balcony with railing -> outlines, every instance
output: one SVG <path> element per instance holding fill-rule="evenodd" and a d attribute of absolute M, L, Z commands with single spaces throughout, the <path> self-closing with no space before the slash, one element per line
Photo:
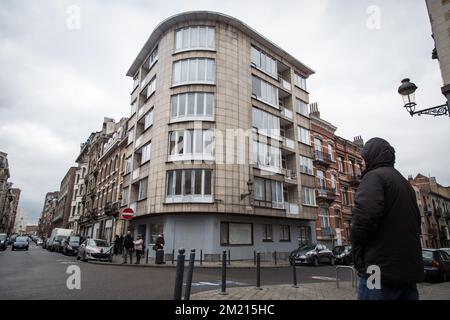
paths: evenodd
<path fill-rule="evenodd" d="M 319 203 L 325 203 L 329 205 L 330 204 L 336 200 L 337 196 L 336 189 L 326 188 L 328 187 L 323 186 L 319 186 L 316 190 L 316 198 Z"/>
<path fill-rule="evenodd" d="M 293 120 L 293 111 L 283 106 L 280 107 L 281 115 L 284 117 L 290 120 Z"/>
<path fill-rule="evenodd" d="M 333 161 L 330 155 L 324 152 L 319 150 L 315 150 L 314 153 L 314 163 L 317 165 L 328 168 L 333 162 Z"/>
<path fill-rule="evenodd" d="M 297 174 L 295 170 L 287 169 L 283 169 L 284 179 L 285 177 L 285 183 L 295 185 L 297 185 Z"/>
<path fill-rule="evenodd" d="M 285 209 L 287 214 L 294 215 L 298 215 L 299 213 L 299 205 L 297 204 L 285 202 L 284 205 Z"/>

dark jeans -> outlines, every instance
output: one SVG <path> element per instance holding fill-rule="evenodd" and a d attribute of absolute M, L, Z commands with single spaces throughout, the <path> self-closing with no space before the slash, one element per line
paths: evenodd
<path fill-rule="evenodd" d="M 359 279 L 358 296 L 358 300 L 419 300 L 419 295 L 416 284 L 410 287 L 394 287 L 388 286 L 381 284 L 381 289 L 372 289 L 372 290 L 367 287 L 366 279 L 361 277 Z"/>
<path fill-rule="evenodd" d="M 132 253 L 133 253 L 131 249 L 128 249 L 124 247 L 123 250 L 123 260 L 124 258 L 123 262 L 126 263 L 127 263 L 127 258 L 129 254 L 130 259 L 130 263 L 132 263 Z"/>
<path fill-rule="evenodd" d="M 136 250 L 135 252 L 136 256 L 137 264 L 140 264 L 141 254 L 141 250 Z"/>

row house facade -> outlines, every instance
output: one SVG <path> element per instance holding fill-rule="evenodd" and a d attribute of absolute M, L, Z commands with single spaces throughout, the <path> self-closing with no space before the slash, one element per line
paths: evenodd
<path fill-rule="evenodd" d="M 20 198 L 20 194 L 21 190 L 17 188 L 13 188 L 13 183 L 8 181 L 10 177 L 9 165 L 7 157 L 7 153 L 0 151 L 0 233 L 4 233 L 11 234 L 14 228 L 18 205 Z"/>
<path fill-rule="evenodd" d="M 71 203 L 74 189 L 75 175 L 77 168 L 71 166 L 60 183 L 59 196 L 56 210 L 52 220 L 53 228 L 68 228 L 68 222 L 71 211 Z"/>
<path fill-rule="evenodd" d="M 314 199 L 315 179 L 311 172 L 300 171 L 300 156 L 313 157 L 313 151 L 310 139 L 309 96 L 306 85 L 307 79 L 314 71 L 239 20 L 219 13 L 199 11 L 180 14 L 166 19 L 152 33 L 127 73 L 134 81 L 131 97 L 131 115 L 129 119 L 125 174 L 122 192 L 122 208 L 129 207 L 136 211 L 129 227 L 137 234 L 142 234 L 150 245 L 159 233 L 164 233 L 167 248 L 187 247 L 203 249 L 206 259 L 217 259 L 223 250 L 233 249 L 232 259 L 251 258 L 255 249 L 262 252 L 277 252 L 286 255 L 301 242 L 315 241 L 317 209 Z"/>
<path fill-rule="evenodd" d="M 361 178 L 362 163 L 361 150 L 363 146 L 362 137 L 356 137 L 353 142 L 342 138 L 335 134 L 337 127 L 321 118 L 317 103 L 313 103 L 310 107 L 311 127 L 311 139 L 315 153 L 312 159 L 302 157 L 301 161 L 306 170 L 311 170 L 316 178 L 315 200 L 318 207 L 318 218 L 316 222 L 316 232 L 318 241 L 332 248 L 336 245 L 349 244 L 349 230 L 352 216 L 351 212 L 357 187 Z"/>
<path fill-rule="evenodd" d="M 43 208 L 41 214 L 38 225 L 38 234 L 43 237 L 47 238 L 50 237 L 51 233 L 53 229 L 53 218 L 56 212 L 57 206 L 58 205 L 59 191 L 52 192 L 48 192 L 45 197 L 44 202 Z"/>
<path fill-rule="evenodd" d="M 111 241 L 115 234 L 123 235 L 125 231 L 124 223 L 120 218 L 119 211 L 121 198 L 122 180 L 125 167 L 125 160 L 124 151 L 127 139 L 126 131 L 127 125 L 127 118 L 122 119 L 117 123 L 112 119 L 105 117 L 102 130 L 91 135 L 86 143 L 82 145 L 81 152 L 77 159 L 82 172 L 84 167 L 86 173 L 79 182 L 79 195 L 81 196 L 80 209 L 81 213 L 77 222 L 78 226 L 77 233 L 88 237 L 105 239 Z"/>
<path fill-rule="evenodd" d="M 449 232 L 450 228 L 450 187 L 445 187 L 437 183 L 436 178 L 432 177 L 427 177 L 419 173 L 414 179 L 410 175 L 409 180 L 416 194 L 416 196 L 421 215 L 421 240 L 423 248 L 450 248 L 450 236 Z"/>

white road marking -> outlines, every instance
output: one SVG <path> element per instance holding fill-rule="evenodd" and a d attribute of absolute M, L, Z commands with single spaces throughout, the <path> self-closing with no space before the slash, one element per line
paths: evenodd
<path fill-rule="evenodd" d="M 310 278 L 318 280 L 331 281 L 336 281 L 336 278 L 329 277 L 319 276 L 313 276 Z"/>

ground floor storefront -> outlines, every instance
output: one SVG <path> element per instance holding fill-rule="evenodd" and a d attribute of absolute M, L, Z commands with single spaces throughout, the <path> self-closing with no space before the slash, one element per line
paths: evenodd
<path fill-rule="evenodd" d="M 231 260 L 238 260 L 253 259 L 255 251 L 267 256 L 276 252 L 278 257 L 287 259 L 290 252 L 298 247 L 300 243 L 316 242 L 315 221 L 294 219 L 218 214 L 166 214 L 158 216 L 147 216 L 131 219 L 129 226 L 135 238 L 139 235 L 143 237 L 147 248 L 151 249 L 159 234 L 163 234 L 165 241 L 165 252 L 171 254 L 173 250 L 177 252 L 180 247 L 187 250 L 194 249 L 198 252 L 202 251 L 204 261 L 219 261 L 222 251 L 230 252 Z M 156 253 L 149 249 L 149 256 L 153 257 Z"/>

